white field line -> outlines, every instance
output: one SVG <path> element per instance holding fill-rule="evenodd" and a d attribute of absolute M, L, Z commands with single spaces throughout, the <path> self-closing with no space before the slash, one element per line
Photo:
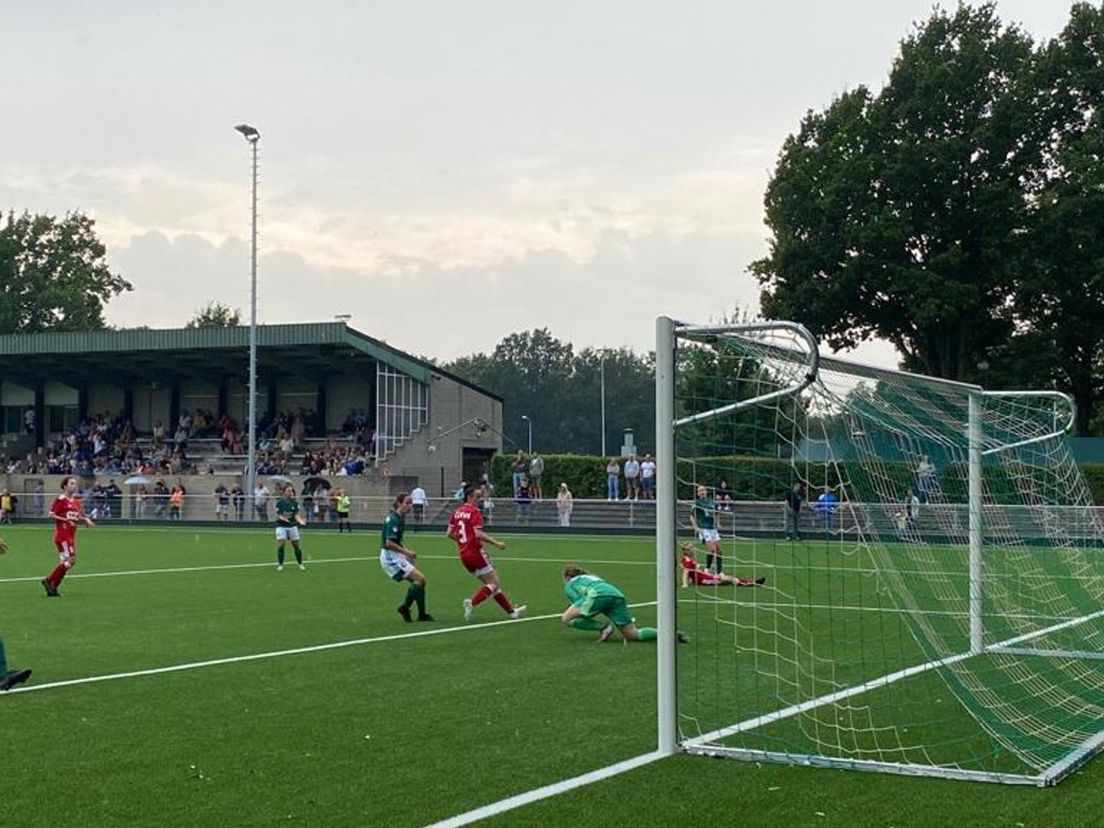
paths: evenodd
<path fill-rule="evenodd" d="M 802 702 L 772 713 L 759 716 L 687 740 L 688 744 L 699 745 L 788 718 L 818 707 L 852 697 L 940 667 L 952 665 L 974 656 L 973 652 L 965 652 L 894 672 L 858 685 Z M 1104 616 L 1104 609 L 1091 614 L 1062 622 L 1040 630 L 1018 636 L 987 646 L 985 652 L 999 652 L 1013 645 L 1057 631 L 1079 625 Z"/>
<path fill-rule="evenodd" d="M 664 758 L 666 756 L 658 751 L 640 755 L 609 766 L 539 788 L 433 823 L 425 828 L 458 828 L 505 812 L 544 799 L 632 770 Z"/>
<path fill-rule="evenodd" d="M 131 678 L 178 672 L 239 663 L 264 660 L 386 642 L 481 630 L 507 625 L 560 618 L 560 613 L 527 617 L 517 620 L 504 620 L 450 627 L 419 630 L 415 632 L 346 640 L 317 645 L 227 657 L 112 674 L 84 677 L 40 684 L 25 685 L 7 692 L 4 696 Z M 656 601 L 631 604 L 632 607 L 654 606 Z"/>
<path fill-rule="evenodd" d="M 75 572 L 66 576 L 66 580 L 86 578 L 100 578 L 212 571 L 257 568 L 274 568 L 274 562 L 252 562 L 248 563 L 202 565 L 197 566 L 127 570 L 119 570 L 87 573 Z M 496 555 L 493 560 L 515 563 L 547 563 L 566 564 L 576 562 L 578 558 L 557 558 L 511 557 Z M 312 564 L 378 561 L 378 555 L 348 557 L 307 559 L 307 563 Z M 601 566 L 621 565 L 632 566 L 654 566 L 654 561 L 635 561 L 586 559 L 586 563 Z M 8 578 L 0 578 L 0 584 L 28 582 L 37 582 L 42 579 L 38 576 L 20 576 Z M 457 560 L 456 555 L 419 555 L 418 560 Z"/>

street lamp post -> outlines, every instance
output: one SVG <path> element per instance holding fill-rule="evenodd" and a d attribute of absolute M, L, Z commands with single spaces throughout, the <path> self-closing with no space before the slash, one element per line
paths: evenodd
<path fill-rule="evenodd" d="M 250 143 L 252 160 L 251 215 L 251 275 L 250 302 L 251 306 L 249 336 L 249 382 L 247 413 L 249 422 L 248 435 L 248 454 L 246 468 L 246 496 L 252 500 L 256 487 L 256 434 L 257 420 L 256 416 L 257 372 L 257 217 L 258 153 L 259 131 L 250 125 L 240 124 L 234 128 Z"/>
<path fill-rule="evenodd" d="M 521 419 L 527 422 L 528 426 L 528 454 L 532 455 L 532 422 L 529 416 L 525 414 L 521 415 Z"/>
<path fill-rule="evenodd" d="M 977 364 L 978 370 L 982 372 L 982 388 L 987 387 L 988 383 L 988 375 L 990 364 L 987 359 L 982 358 Z"/>
<path fill-rule="evenodd" d="M 601 415 L 600 419 L 601 427 L 601 456 L 605 457 L 607 453 L 606 450 L 606 408 L 605 385 L 605 373 L 604 369 L 605 363 L 605 354 L 603 350 L 600 363 L 600 383 Z"/>

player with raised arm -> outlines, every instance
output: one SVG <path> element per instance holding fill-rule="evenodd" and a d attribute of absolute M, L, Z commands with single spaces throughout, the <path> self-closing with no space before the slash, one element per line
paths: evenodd
<path fill-rule="evenodd" d="M 409 585 L 404 602 L 398 608 L 398 612 L 407 623 L 412 622 L 411 606 L 417 604 L 419 622 L 429 622 L 435 620 L 426 610 L 425 592 L 426 580 L 424 576 L 414 565 L 417 556 L 414 550 L 402 544 L 405 527 L 405 515 L 412 510 L 412 499 L 408 493 L 401 493 L 396 498 L 390 511 L 384 521 L 381 534 L 380 565 L 384 572 L 396 582 L 409 581 Z"/>
<path fill-rule="evenodd" d="M 6 654 L 2 638 L 0 638 L 0 691 L 6 691 L 28 680 L 33 672 L 29 669 L 15 670 L 9 669 L 6 659 Z M 0 537 L 0 554 L 6 553 L 8 548 L 6 542 Z"/>
<path fill-rule="evenodd" d="M 707 488 L 703 485 L 698 485 L 696 491 L 696 497 L 691 512 L 691 525 L 706 548 L 706 569 L 720 574 L 723 569 L 722 551 L 719 532 L 716 528 L 715 523 L 717 509 L 715 501 L 709 497 Z"/>
<path fill-rule="evenodd" d="M 290 485 L 286 485 L 282 490 L 275 506 L 276 512 L 277 570 L 282 571 L 284 567 L 285 551 L 285 543 L 290 541 L 299 569 L 305 570 L 300 542 L 299 526 L 306 526 L 306 520 L 300 513 L 300 505 L 296 498 L 294 488 Z"/>
<path fill-rule="evenodd" d="M 680 546 L 680 559 L 682 570 L 682 587 L 686 588 L 692 584 L 696 586 L 719 586 L 730 585 L 742 587 L 762 586 L 766 581 L 765 576 L 753 579 L 730 576 L 723 573 L 715 573 L 699 567 L 696 560 L 694 545 L 688 541 Z"/>
<path fill-rule="evenodd" d="M 81 500 L 76 496 L 77 482 L 75 477 L 65 477 L 61 485 L 61 493 L 51 505 L 50 514 L 55 519 L 55 528 L 53 539 L 59 555 L 59 563 L 41 582 L 46 592 L 47 597 L 58 597 L 60 584 L 69 570 L 76 564 L 76 531 L 78 524 L 83 523 L 92 529 L 96 525 L 90 518 L 84 515 Z"/>
<path fill-rule="evenodd" d="M 571 604 L 561 615 L 561 622 L 576 629 L 599 631 L 598 643 L 607 642 L 615 630 L 619 629 L 625 641 L 653 641 L 658 637 L 658 630 L 653 627 L 636 627 L 635 618 L 631 615 L 625 596 L 617 587 L 577 566 L 569 565 L 563 569 L 563 591 Z M 689 639 L 683 632 L 677 631 L 677 638 L 680 643 L 687 643 Z M 606 623 L 596 618 L 602 614 L 610 621 Z"/>
<path fill-rule="evenodd" d="M 454 511 L 449 520 L 447 534 L 458 546 L 461 562 L 467 570 L 482 582 L 482 586 L 470 597 L 463 600 L 463 613 L 466 621 L 471 621 L 474 608 L 492 596 L 511 619 L 520 619 L 527 608 L 523 605 L 514 606 L 502 591 L 494 563 L 484 549 L 484 541 L 501 550 L 506 548 L 506 544 L 485 533 L 483 529 L 483 517 L 478 505 L 484 496 L 482 486 L 466 483 L 463 488 L 463 503 Z"/>

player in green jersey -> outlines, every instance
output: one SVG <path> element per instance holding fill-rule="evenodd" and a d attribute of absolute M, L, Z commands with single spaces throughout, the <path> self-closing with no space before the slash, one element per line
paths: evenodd
<path fill-rule="evenodd" d="M 31 669 L 15 670 L 9 670 L 6 660 L 6 655 L 3 640 L 0 638 L 0 691 L 6 691 L 17 685 L 26 681 L 32 675 Z M 0 554 L 7 552 L 7 543 L 2 539 L 0 539 Z"/>
<path fill-rule="evenodd" d="M 624 595 L 617 587 L 597 576 L 588 573 L 578 566 L 570 565 L 563 569 L 564 586 L 562 591 L 572 604 L 560 615 L 563 623 L 576 629 L 599 631 L 598 642 L 607 642 L 615 630 L 619 630 L 626 641 L 652 641 L 658 637 L 658 630 L 653 627 L 637 627 Z M 689 639 L 681 631 L 677 633 L 679 643 L 686 643 Z M 608 624 L 598 619 L 597 615 L 604 615 L 608 620 Z"/>
<path fill-rule="evenodd" d="M 696 490 L 696 496 L 691 513 L 691 525 L 706 548 L 706 570 L 720 574 L 723 570 L 722 551 L 719 533 L 715 524 L 717 510 L 715 501 L 709 497 L 707 488 L 700 484 Z"/>
<path fill-rule="evenodd" d="M 426 610 L 425 591 L 426 581 L 424 576 L 414 565 L 417 556 L 414 550 L 402 544 L 405 527 L 405 515 L 410 512 L 413 504 L 411 496 L 407 493 L 401 493 L 396 498 L 390 511 L 384 521 L 381 535 L 380 566 L 389 577 L 398 582 L 405 580 L 410 582 L 403 604 L 398 607 L 398 612 L 407 623 L 414 620 L 411 616 L 411 606 L 416 604 L 418 612 L 417 621 L 426 622 L 435 620 Z"/>
<path fill-rule="evenodd" d="M 285 550 L 285 542 L 291 542 L 296 560 L 300 570 L 305 570 L 300 542 L 299 526 L 306 526 L 306 521 L 299 512 L 300 506 L 296 498 L 294 489 L 290 484 L 282 489 L 280 496 L 276 501 L 276 530 L 278 571 L 282 571 L 284 566 Z"/>

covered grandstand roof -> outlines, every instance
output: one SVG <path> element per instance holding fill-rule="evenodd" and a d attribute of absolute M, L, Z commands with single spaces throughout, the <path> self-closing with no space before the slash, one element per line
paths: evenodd
<path fill-rule="evenodd" d="M 91 379 L 107 379 L 145 381 L 156 379 L 165 381 L 190 380 L 221 382 L 243 379 L 248 373 L 249 326 L 223 328 L 133 329 L 62 333 L 0 335 L 0 377 L 28 385 L 47 378 L 70 384 L 81 384 Z M 348 373 L 377 361 L 426 383 L 432 374 L 442 375 L 498 400 L 498 395 L 349 327 L 342 322 L 257 326 L 258 374 L 267 378 L 293 375 L 319 377 Z"/>

